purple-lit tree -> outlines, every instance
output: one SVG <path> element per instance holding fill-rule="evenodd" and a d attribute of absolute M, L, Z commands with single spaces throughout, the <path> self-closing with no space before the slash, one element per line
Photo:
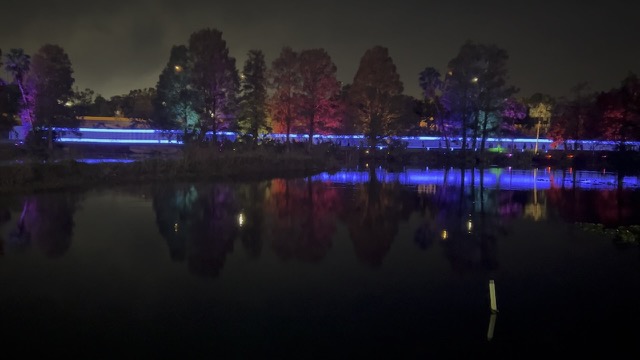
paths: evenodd
<path fill-rule="evenodd" d="M 217 133 L 221 130 L 233 126 L 232 122 L 235 117 L 239 84 L 239 77 L 234 58 L 230 56 L 226 42 L 222 37 L 220 30 L 207 28 L 191 34 L 189 41 L 189 52 L 192 63 L 191 76 L 191 84 L 197 95 L 195 103 L 195 109 L 199 116 L 200 140 L 204 139 L 206 131 L 212 130 L 214 143 L 217 142 Z"/>
<path fill-rule="evenodd" d="M 340 85 L 336 77 L 336 73 L 337 69 L 328 53 L 323 49 L 312 49 L 301 51 L 299 59 L 301 85 L 299 113 L 304 122 L 309 138 L 309 150 L 314 136 L 317 132 L 322 132 L 339 127 L 339 118 L 335 112 L 338 101 L 340 89 Z"/>
<path fill-rule="evenodd" d="M 520 135 L 518 129 L 522 127 L 523 121 L 527 117 L 528 113 L 527 108 L 525 104 L 510 96 L 502 105 L 501 115 L 503 119 L 501 129 L 504 132 L 510 136 Z"/>
<path fill-rule="evenodd" d="M 9 53 L 5 54 L 5 69 L 13 78 L 13 83 L 19 87 L 22 101 L 21 106 L 21 119 L 30 129 L 33 122 L 33 94 L 29 93 L 25 87 L 25 77 L 28 73 L 30 68 L 31 62 L 30 56 L 24 53 L 23 49 L 17 49 L 10 49 Z"/>
<path fill-rule="evenodd" d="M 299 68 L 299 54 L 295 52 L 289 47 L 284 47 L 279 56 L 271 64 L 269 85 L 273 92 L 269 100 L 268 106 L 271 117 L 275 123 L 273 127 L 278 132 L 286 132 L 286 141 L 289 145 L 289 138 L 297 116 L 299 106 L 301 86 L 301 80 Z"/>
<path fill-rule="evenodd" d="M 376 46 L 367 50 L 361 59 L 359 67 L 350 90 L 350 99 L 352 104 L 357 111 L 359 125 L 369 142 L 369 146 L 373 149 L 383 138 L 396 134 L 398 129 L 396 122 L 406 113 L 407 108 L 402 96 L 403 86 L 395 65 L 386 47 Z"/>
<path fill-rule="evenodd" d="M 73 88 L 74 78 L 70 60 L 63 48 L 57 45 L 44 44 L 32 58 L 30 70 L 26 81 L 31 90 L 26 92 L 33 94 L 34 98 L 33 126 L 43 132 L 42 136 L 47 140 L 49 151 L 53 148 L 54 137 L 53 128 L 58 127 L 72 128 L 77 126 L 77 121 L 70 110 L 69 104 L 73 97 Z"/>

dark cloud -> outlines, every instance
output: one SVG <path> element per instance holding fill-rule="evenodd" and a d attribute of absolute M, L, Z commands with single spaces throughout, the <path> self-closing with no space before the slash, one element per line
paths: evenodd
<path fill-rule="evenodd" d="M 373 45 L 387 46 L 399 70 L 407 92 L 418 96 L 417 75 L 426 65 L 443 69 L 466 39 L 498 44 L 509 52 L 511 82 L 522 90 L 521 96 L 539 91 L 561 96 L 578 82 L 589 81 L 593 90 L 606 90 L 618 84 L 628 71 L 640 71 L 640 26 L 635 17 L 640 10 L 640 3 L 614 0 L 595 6 L 586 2 L 541 0 L 536 2 L 455 0 L 447 1 L 409 0 L 383 1 L 257 1 L 190 1 L 186 0 L 108 1 L 26 1 L 4 0 L 0 24 L 0 48 L 22 47 L 30 54 L 46 43 L 55 43 L 66 49 L 73 63 L 77 86 L 90 88 L 106 96 L 126 93 L 131 89 L 155 86 L 160 71 L 166 62 L 172 45 L 186 43 L 191 33 L 207 26 L 221 30 L 240 69 L 248 49 L 264 49 L 268 61 L 272 60 L 285 44 L 298 49 L 325 47 L 337 64 L 339 77 L 345 82 L 351 82 L 363 52 Z"/>

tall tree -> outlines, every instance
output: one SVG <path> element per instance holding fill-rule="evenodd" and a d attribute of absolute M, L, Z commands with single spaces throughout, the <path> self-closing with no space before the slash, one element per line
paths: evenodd
<path fill-rule="evenodd" d="M 443 101 L 451 117 L 460 123 L 463 153 L 470 147 L 476 148 L 476 140 L 481 136 L 480 152 L 483 151 L 489 134 L 500 127 L 501 111 L 504 100 L 516 93 L 517 89 L 506 85 L 507 75 L 506 63 L 508 59 L 508 55 L 506 51 L 494 45 L 479 44 L 468 40 L 460 49 L 458 55 L 448 63 L 448 71 L 445 81 L 445 89 L 443 97 Z M 472 140 L 470 144 L 468 134 Z"/>
<path fill-rule="evenodd" d="M 352 103 L 358 111 L 358 120 L 372 150 L 385 137 L 395 134 L 395 123 L 405 112 L 406 108 L 402 98 L 403 86 L 392 59 L 389 55 L 388 48 L 376 46 L 365 52 L 361 60 L 351 88 L 350 96 Z"/>
<path fill-rule="evenodd" d="M 545 135 L 549 130 L 550 123 L 553 112 L 555 101 L 551 96 L 543 94 L 537 93 L 528 98 L 529 110 L 529 117 L 535 119 L 536 119 L 535 131 L 536 137 L 536 142 L 534 152 L 538 154 L 538 141 L 541 135 Z"/>
<path fill-rule="evenodd" d="M 21 119 L 30 129 L 33 125 L 33 94 L 29 93 L 25 87 L 24 80 L 30 69 L 31 64 L 31 60 L 30 56 L 24 53 L 23 49 L 18 49 L 12 48 L 5 56 L 5 69 L 13 78 L 13 82 L 19 87 L 22 101 L 21 106 Z"/>
<path fill-rule="evenodd" d="M 70 60 L 63 48 L 57 45 L 44 44 L 33 57 L 28 82 L 32 84 L 35 96 L 34 100 L 34 126 L 45 131 L 49 149 L 52 150 L 54 138 L 53 127 L 74 127 L 78 124 L 68 105 L 73 95 L 72 87 L 74 82 L 73 73 Z"/>
<path fill-rule="evenodd" d="M 304 121 L 309 139 L 309 150 L 313 142 L 313 138 L 316 132 L 320 132 L 338 127 L 337 118 L 335 111 L 337 107 L 340 85 L 336 77 L 337 68 L 331 59 L 328 53 L 323 49 L 309 49 L 301 52 L 300 57 L 301 90 L 300 99 L 300 114 Z"/>
<path fill-rule="evenodd" d="M 211 130 L 213 134 L 213 140 L 217 143 L 217 133 L 222 129 L 229 126 L 235 115 L 239 78 L 235 63 L 235 59 L 229 55 L 229 51 L 220 31 L 216 29 L 205 28 L 191 34 L 189 41 L 189 51 L 192 62 L 191 77 L 191 84 L 198 95 L 195 108 L 199 116 L 200 138 L 204 139 L 206 131 Z"/>
<path fill-rule="evenodd" d="M 187 47 L 182 45 L 172 47 L 169 60 L 167 64 L 161 73 L 156 88 L 156 96 L 153 105 L 153 110 L 152 123 L 157 127 L 161 129 L 182 129 L 186 132 L 192 132 L 198 121 L 198 116 L 194 108 L 194 100 L 196 97 L 193 89 L 191 85 L 191 73 L 192 67 Z"/>
<path fill-rule="evenodd" d="M 279 57 L 274 60 L 271 65 L 269 86 L 274 90 L 269 100 L 269 111 L 272 119 L 283 126 L 286 134 L 286 141 L 289 145 L 290 134 L 296 118 L 298 111 L 301 87 L 301 80 L 299 64 L 299 54 L 294 51 L 289 47 L 284 47 L 281 51 Z"/>
<path fill-rule="evenodd" d="M 582 82 L 571 88 L 572 99 L 565 99 L 558 104 L 552 116 L 551 125 L 549 132 L 549 136 L 554 140 L 554 143 L 562 143 L 568 151 L 568 144 L 567 140 L 581 140 L 586 134 L 587 128 L 591 127 L 592 123 L 595 119 L 593 112 L 595 105 L 594 101 L 595 95 L 589 91 L 589 87 L 586 82 Z M 579 146 L 575 142 L 574 147 Z"/>
<path fill-rule="evenodd" d="M 423 92 L 424 111 L 423 115 L 427 117 L 427 119 L 432 119 L 436 124 L 438 131 L 445 140 L 446 148 L 450 149 L 450 134 L 451 128 L 445 108 L 442 102 L 442 96 L 445 84 L 441 77 L 441 75 L 434 67 L 428 67 L 419 74 L 419 85 Z"/>
<path fill-rule="evenodd" d="M 267 90 L 266 65 L 263 52 L 259 50 L 250 50 L 241 76 L 241 95 L 240 99 L 241 111 L 241 115 L 239 121 L 239 127 L 241 131 L 250 135 L 254 144 L 257 144 L 259 132 L 265 130 L 267 126 L 266 106 Z"/>
<path fill-rule="evenodd" d="M 460 49 L 456 57 L 449 61 L 447 73 L 445 77 L 445 89 L 442 98 L 443 103 L 451 119 L 459 130 L 462 143 L 461 148 L 464 154 L 469 147 L 468 136 L 470 129 L 477 129 L 477 117 L 478 113 L 477 100 L 479 87 L 476 86 L 481 68 L 481 57 L 478 46 L 474 43 L 468 41 Z"/>
<path fill-rule="evenodd" d="M 620 87 L 599 95 L 597 101 L 602 114 L 602 133 L 606 139 L 617 141 L 619 149 L 626 149 L 626 141 L 640 138 L 640 80 L 636 74 L 630 73 L 621 83 Z"/>
<path fill-rule="evenodd" d="M 480 45 L 480 52 L 482 56 L 481 71 L 477 76 L 477 80 L 473 79 L 479 88 L 478 99 L 478 108 L 480 116 L 478 120 L 477 129 L 481 136 L 480 152 L 484 151 L 487 139 L 491 133 L 501 128 L 502 114 L 506 100 L 518 92 L 517 88 L 507 85 L 508 76 L 507 65 L 508 56 L 507 51 L 494 45 Z"/>

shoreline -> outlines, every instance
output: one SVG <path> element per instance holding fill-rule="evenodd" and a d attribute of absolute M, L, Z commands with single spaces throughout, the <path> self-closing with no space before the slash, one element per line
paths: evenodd
<path fill-rule="evenodd" d="M 303 151 L 275 152 L 261 149 L 239 152 L 216 152 L 209 149 L 196 149 L 176 157 L 165 157 L 161 156 L 138 159 L 123 156 L 126 162 L 114 162 L 82 163 L 82 154 L 54 154 L 62 157 L 46 162 L 39 158 L 28 157 L 5 159 L 1 161 L 29 161 L 25 163 L 0 165 L 0 194 L 79 189 L 146 183 L 160 183 L 164 182 L 255 181 L 277 178 L 289 178 L 302 177 L 365 165 L 382 166 L 390 170 L 425 167 L 484 168 L 497 167 L 519 169 L 544 168 L 586 170 L 599 171 L 603 169 L 623 175 L 640 175 L 640 152 L 618 153 L 573 153 L 569 151 L 558 151 L 535 156 L 530 152 L 467 154 L 466 158 L 455 152 L 382 151 L 371 155 L 366 149 L 353 149 L 349 151 L 329 151 L 317 147 L 309 153 Z"/>

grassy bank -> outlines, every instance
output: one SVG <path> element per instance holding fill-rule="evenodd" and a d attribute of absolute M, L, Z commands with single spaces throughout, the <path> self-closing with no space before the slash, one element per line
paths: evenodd
<path fill-rule="evenodd" d="M 110 163 L 86 164 L 68 158 L 80 158 L 89 154 L 80 153 L 78 149 L 62 151 L 49 155 L 48 161 L 43 161 L 42 157 L 31 158 L 22 150 L 15 148 L 4 148 L 5 159 L 24 160 L 21 164 L 0 166 L 0 192 L 25 192 L 71 188 L 85 188 L 123 184 L 175 181 L 193 181 L 258 180 L 280 177 L 299 177 L 372 163 L 388 168 L 417 167 L 445 167 L 466 168 L 489 167 L 511 167 L 517 169 L 529 169 L 533 167 L 571 168 L 585 170 L 606 170 L 627 175 L 636 175 L 640 173 L 640 152 L 583 152 L 553 151 L 536 155 L 531 152 L 500 153 L 488 152 L 481 154 L 469 152 L 464 156 L 460 151 L 447 151 L 412 149 L 384 149 L 372 153 L 366 149 L 348 148 L 320 145 L 307 152 L 305 146 L 299 145 L 288 151 L 282 147 L 260 147 L 256 149 L 227 148 L 223 149 L 194 147 L 186 148 L 170 157 L 157 155 L 149 159 L 128 163 Z M 129 149 L 123 149 L 120 154 L 127 153 Z"/>
<path fill-rule="evenodd" d="M 280 177 L 298 177 L 311 175 L 324 171 L 334 170 L 338 168 L 335 158 L 322 153 L 313 152 L 309 154 L 304 152 L 296 152 L 275 154 L 266 152 L 253 151 L 240 153 L 230 152 L 216 152 L 209 149 L 199 149 L 190 152 L 178 159 L 156 158 L 127 163 L 109 163 L 89 164 L 68 160 L 53 162 L 34 161 L 0 167 L 0 192 L 26 192 L 72 188 L 90 188 L 123 184 L 177 181 L 225 181 L 258 180 Z"/>

